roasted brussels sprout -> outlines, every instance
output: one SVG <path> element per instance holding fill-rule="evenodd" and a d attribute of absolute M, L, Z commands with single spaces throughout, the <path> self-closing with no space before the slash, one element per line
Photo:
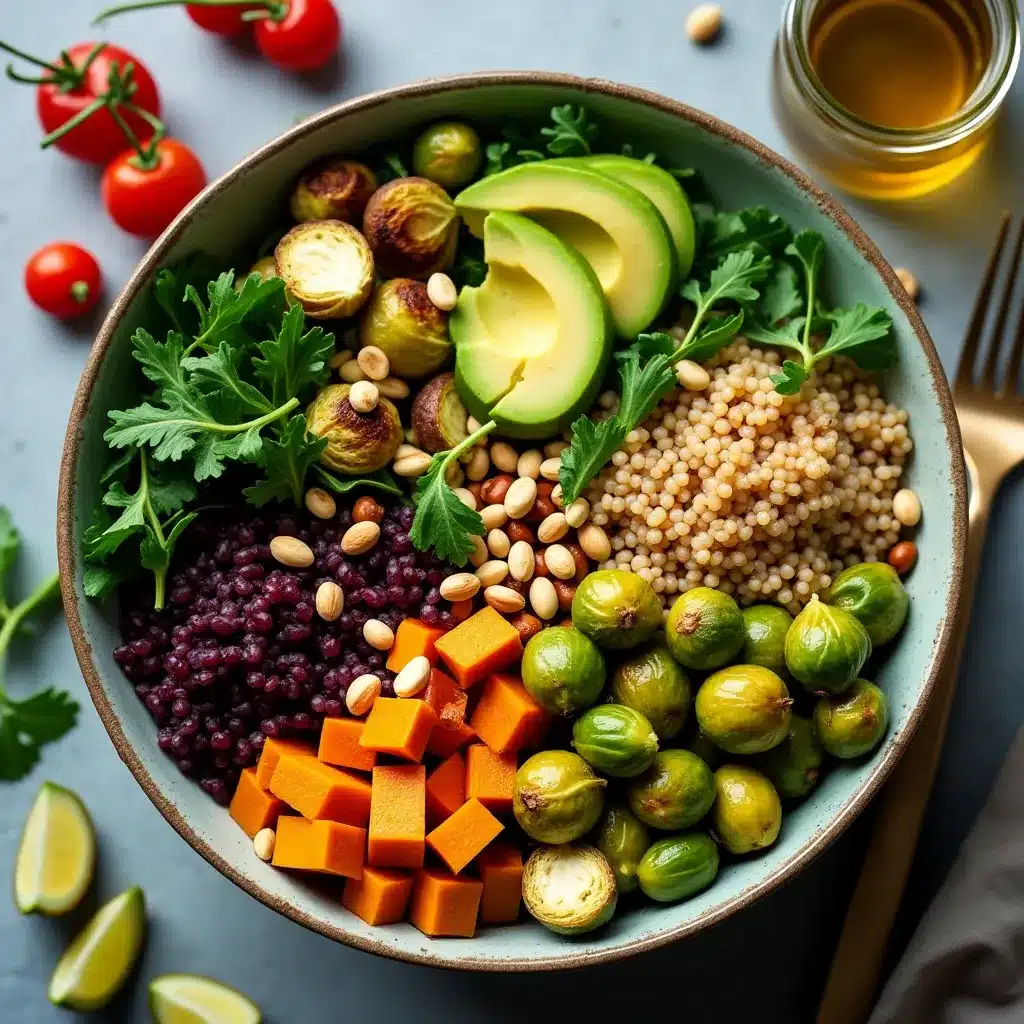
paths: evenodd
<path fill-rule="evenodd" d="M 780 674 L 786 671 L 784 650 L 785 638 L 793 620 L 792 616 L 778 605 L 760 604 L 742 610 L 745 638 L 739 657 L 741 663 L 761 666 Z"/>
<path fill-rule="evenodd" d="M 354 315 L 364 304 L 373 290 L 374 276 L 374 258 L 366 241 L 356 228 L 339 220 L 322 220 L 299 224 L 284 235 L 275 250 L 276 275 L 283 278 L 288 292 L 302 307 L 307 316 L 316 319 L 338 319 Z"/>
<path fill-rule="evenodd" d="M 627 792 L 630 808 L 642 823 L 658 829 L 673 831 L 690 827 L 706 815 L 715 799 L 714 778 L 708 766 L 690 750 L 670 749 L 658 753 L 648 771 L 631 782 Z"/>
<path fill-rule="evenodd" d="M 607 806 L 595 834 L 595 844 L 607 859 L 615 875 L 617 888 L 620 893 L 627 893 L 637 889 L 637 866 L 651 842 L 648 830 L 627 807 L 619 803 L 614 803 Z"/>
<path fill-rule="evenodd" d="M 525 908 L 539 923 L 558 934 L 577 935 L 591 931 L 608 922 L 614 914 L 618 895 L 614 873 L 603 854 L 594 847 L 585 845 L 561 845 L 534 850 L 524 867 L 522 882 L 522 895 Z"/>
<path fill-rule="evenodd" d="M 706 587 L 698 587 L 683 594 L 675 601 L 665 622 L 665 638 L 671 653 L 684 667 L 696 670 L 707 671 L 723 666 L 734 658 L 742 647 L 745 635 L 742 614 L 734 599 L 729 594 Z"/>
<path fill-rule="evenodd" d="M 320 457 L 320 461 L 331 470 L 349 475 L 363 475 L 382 468 L 392 459 L 403 439 L 403 432 L 398 411 L 389 400 L 381 396 L 376 407 L 370 413 L 359 413 L 353 408 L 348 399 L 350 384 L 327 385 L 307 407 L 306 418 L 308 432 L 327 440 L 327 445 Z"/>
<path fill-rule="evenodd" d="M 470 183 L 479 171 L 483 158 L 483 150 L 480 139 L 475 130 L 464 122 L 446 121 L 434 124 L 423 131 L 414 143 L 412 155 L 413 170 L 417 175 L 431 180 L 446 189 L 458 189 Z"/>
<path fill-rule="evenodd" d="M 554 844 L 572 842 L 587 833 L 597 823 L 603 809 L 606 780 L 597 776 L 586 762 L 577 754 L 562 750 L 550 750 L 533 754 L 516 772 L 513 802 L 513 813 L 518 823 L 529 836 L 539 842 Z"/>
<path fill-rule="evenodd" d="M 544 629 L 528 642 L 522 658 L 521 671 L 524 686 L 534 699 L 553 715 L 570 718 L 596 703 L 604 687 L 606 671 L 603 658 L 593 642 L 575 628 L 558 626 Z"/>
<path fill-rule="evenodd" d="M 897 572 L 887 563 L 875 562 L 851 566 L 837 576 L 825 598 L 826 603 L 841 608 L 856 617 L 864 626 L 874 647 L 885 644 L 895 637 L 905 622 L 909 608 L 909 598 Z"/>
<path fill-rule="evenodd" d="M 246 274 L 236 278 L 235 285 L 235 290 L 240 291 L 249 275 L 258 274 L 263 282 L 277 276 L 276 261 L 274 256 L 265 256 L 258 260 L 251 266 Z"/>
<path fill-rule="evenodd" d="M 646 851 L 637 868 L 637 878 L 641 889 L 647 897 L 660 902 L 675 902 L 692 896 L 706 888 L 714 881 L 718 871 L 720 858 L 717 846 L 706 832 L 694 831 L 682 835 L 663 838 L 657 841 Z"/>
<path fill-rule="evenodd" d="M 396 278 L 379 284 L 364 311 L 360 322 L 359 337 L 361 347 L 376 346 L 388 356 L 392 372 L 402 378 L 420 378 L 437 370 L 447 360 L 452 348 L 448 334 L 447 315 L 430 302 L 425 283 L 407 278 Z"/>
<path fill-rule="evenodd" d="M 290 211 L 297 222 L 333 219 L 340 220 L 352 224 L 359 224 L 367 203 L 377 188 L 377 181 L 372 171 L 363 164 L 355 161 L 332 157 L 318 162 L 306 169 L 296 184 L 290 200 Z"/>
<path fill-rule="evenodd" d="M 785 646 L 786 665 L 790 673 L 811 692 L 818 695 L 837 694 L 846 690 L 857 676 L 871 652 L 871 641 L 865 628 L 857 618 L 841 608 L 824 604 L 813 594 L 811 600 L 796 618 L 786 637 Z"/>
<path fill-rule="evenodd" d="M 763 752 L 782 742 L 788 732 L 793 702 L 782 679 L 769 669 L 754 665 L 736 665 L 722 669 L 708 677 L 698 690 L 695 701 L 695 713 L 701 732 L 717 746 L 729 753 L 745 755 Z"/>
<path fill-rule="evenodd" d="M 572 747 L 599 772 L 617 778 L 633 777 L 640 774 L 649 767 L 658 749 L 658 739 L 649 722 L 643 715 L 631 708 L 615 704 L 603 704 L 591 708 L 583 713 L 573 725 Z"/>
<path fill-rule="evenodd" d="M 793 799 L 804 797 L 812 790 L 819 780 L 824 759 L 824 749 L 810 719 L 794 715 L 791 720 L 788 733 L 783 742 L 754 759 L 756 767 L 767 775 L 781 797 Z"/>
<path fill-rule="evenodd" d="M 679 733 L 686 721 L 691 701 L 690 684 L 684 672 L 665 647 L 660 643 L 619 664 L 612 678 L 611 693 L 615 702 L 633 708 L 649 720 L 660 741 L 671 739 Z"/>
<path fill-rule="evenodd" d="M 620 569 L 607 569 L 589 573 L 579 585 L 572 602 L 571 612 L 574 626 L 589 637 L 601 648 L 618 650 L 635 647 L 649 639 L 662 623 L 662 609 L 654 590 L 643 578 L 632 572 Z"/>
<path fill-rule="evenodd" d="M 757 770 L 744 766 L 732 764 L 720 767 L 714 774 L 715 801 L 712 813 L 712 831 L 719 843 L 732 853 L 743 854 L 768 847 L 777 839 L 781 827 L 782 811 L 779 796 L 769 779 Z"/>
<path fill-rule="evenodd" d="M 874 684 L 862 679 L 856 679 L 850 688 L 838 697 L 823 697 L 814 708 L 814 727 L 825 749 L 834 757 L 845 759 L 860 757 L 874 749 L 887 731 L 889 719 L 889 706 L 887 696 Z"/>
<path fill-rule="evenodd" d="M 375 191 L 366 206 L 363 218 L 363 232 L 373 253 L 379 272 L 386 277 L 406 277 L 426 280 L 432 273 L 445 270 L 453 264 L 458 238 L 459 221 L 454 203 L 439 185 L 423 177 L 406 177 L 392 180 Z"/>
<path fill-rule="evenodd" d="M 445 372 L 431 379 L 419 392 L 412 406 L 412 424 L 420 447 L 429 452 L 435 453 L 452 449 L 468 437 L 466 426 L 468 414 L 456 390 L 452 372 Z"/>

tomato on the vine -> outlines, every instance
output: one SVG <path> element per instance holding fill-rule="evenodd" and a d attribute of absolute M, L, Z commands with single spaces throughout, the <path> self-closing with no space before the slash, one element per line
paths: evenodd
<path fill-rule="evenodd" d="M 86 250 L 74 243 L 58 242 L 44 246 L 31 256 L 26 265 L 24 275 L 25 288 L 30 298 L 40 309 L 58 318 L 69 319 L 90 311 L 98 302 L 102 287 L 101 271 L 95 258 Z"/>
<path fill-rule="evenodd" d="M 162 138 L 153 146 L 144 147 L 141 152 L 134 149 L 124 151 L 109 164 L 103 175 L 101 189 L 104 204 L 114 221 L 126 232 L 151 239 L 161 233 L 187 204 L 206 186 L 206 174 L 198 158 L 188 146 L 176 139 Z"/>
<path fill-rule="evenodd" d="M 284 70 L 301 72 L 315 70 L 326 64 L 339 48 L 341 37 L 341 22 L 334 4 L 329 0 L 283 0 L 287 10 L 281 19 L 272 15 L 256 21 L 255 38 L 259 49 L 268 60 Z"/>
<path fill-rule="evenodd" d="M 211 6 L 203 4 L 186 3 L 186 11 L 190 19 L 198 26 L 206 31 L 226 37 L 241 35 L 249 26 L 242 16 L 245 12 L 260 9 L 260 5 L 239 4 L 227 6 Z"/>

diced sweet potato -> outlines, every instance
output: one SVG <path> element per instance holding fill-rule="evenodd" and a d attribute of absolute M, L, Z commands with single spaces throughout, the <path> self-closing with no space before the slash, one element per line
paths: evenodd
<path fill-rule="evenodd" d="M 522 646 L 518 631 L 494 609 L 488 605 L 436 641 L 435 648 L 461 687 L 468 688 L 492 673 L 506 668 L 522 656 Z"/>
<path fill-rule="evenodd" d="M 424 860 L 425 823 L 425 787 L 426 769 L 420 765 L 398 765 L 394 766 L 378 766 L 373 769 L 372 796 L 368 843 L 368 864 L 381 867 L 422 867 Z"/>
<path fill-rule="evenodd" d="M 480 908 L 480 921 L 493 924 L 514 922 L 518 916 L 522 892 L 523 861 L 521 851 L 512 844 L 503 842 L 491 842 L 476 859 L 476 867 L 484 888 Z"/>
<path fill-rule="evenodd" d="M 465 753 L 467 770 L 466 783 L 466 800 L 477 799 L 487 808 L 496 813 L 511 812 L 517 766 L 516 754 L 497 754 L 484 744 L 475 744 L 467 748 Z"/>
<path fill-rule="evenodd" d="M 257 776 L 256 780 L 259 786 L 264 789 L 269 789 L 271 779 L 281 756 L 287 753 L 301 755 L 315 756 L 315 753 L 308 744 L 293 740 L 269 738 L 265 740 L 256 770 Z"/>
<path fill-rule="evenodd" d="M 504 825 L 479 801 L 474 799 L 466 802 L 440 825 L 428 834 L 426 841 L 454 874 L 461 872 L 502 830 Z"/>
<path fill-rule="evenodd" d="M 436 661 L 435 643 L 444 634 L 445 630 L 430 626 L 418 619 L 408 618 L 400 623 L 395 635 L 395 641 L 390 651 L 386 666 L 390 671 L 399 672 L 416 656 L 425 656 L 433 665 Z"/>
<path fill-rule="evenodd" d="M 376 763 L 377 756 L 376 752 L 361 746 L 359 742 L 364 726 L 363 720 L 351 718 L 326 718 L 323 723 L 317 756 L 320 761 L 335 766 L 361 771 L 371 771 Z"/>
<path fill-rule="evenodd" d="M 343 905 L 367 923 L 374 926 L 398 923 L 404 919 L 407 906 L 412 892 L 414 879 L 412 875 L 395 870 L 364 866 L 361 878 L 346 881 L 342 897 Z"/>
<path fill-rule="evenodd" d="M 433 828 L 451 815 L 465 803 L 465 788 L 466 774 L 465 763 L 462 755 L 456 752 L 443 762 L 426 778 L 426 805 L 428 820 Z"/>
<path fill-rule="evenodd" d="M 428 741 L 427 752 L 437 757 L 446 758 L 455 752 L 460 750 L 477 737 L 474 731 L 468 724 L 463 723 L 456 729 L 447 728 L 439 722 L 432 731 Z"/>
<path fill-rule="evenodd" d="M 460 688 L 450 676 L 437 669 L 433 669 L 428 683 L 420 698 L 431 707 L 438 719 L 439 726 L 455 729 L 465 720 L 468 697 L 466 691 Z"/>
<path fill-rule="evenodd" d="M 366 829 L 333 821 L 323 820 L 312 821 L 293 816 L 279 818 L 272 864 L 276 867 L 325 873 L 359 879 L 363 869 L 366 844 Z"/>
<path fill-rule="evenodd" d="M 366 720 L 359 744 L 366 749 L 388 754 L 417 762 L 423 757 L 431 732 L 437 723 L 436 715 L 423 701 L 416 699 L 390 698 L 377 697 Z"/>
<path fill-rule="evenodd" d="M 410 911 L 410 922 L 428 936 L 472 937 L 475 933 L 477 916 L 483 889 L 483 883 L 469 878 L 455 877 L 440 869 L 424 869 L 417 872 Z"/>
<path fill-rule="evenodd" d="M 272 793 L 306 818 L 331 820 L 361 827 L 366 825 L 370 812 L 370 784 L 366 779 L 349 772 L 327 765 L 308 755 L 285 754 L 280 758 L 269 787 Z"/>
<path fill-rule="evenodd" d="M 543 737 L 549 722 L 548 715 L 527 691 L 518 677 L 507 674 L 498 673 L 490 676 L 483 685 L 481 696 L 469 722 L 480 739 L 496 753 L 514 753 L 524 748 L 537 745 Z"/>
<path fill-rule="evenodd" d="M 256 769 L 247 767 L 242 772 L 229 808 L 230 815 L 250 838 L 262 829 L 273 826 L 285 807 L 283 802 L 268 791 L 258 786 Z"/>

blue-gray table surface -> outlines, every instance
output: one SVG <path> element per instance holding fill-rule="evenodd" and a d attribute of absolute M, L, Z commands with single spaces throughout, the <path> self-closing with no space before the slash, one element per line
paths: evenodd
<path fill-rule="evenodd" d="M 862 822 L 792 884 L 705 935 L 621 964 L 566 975 L 474 976 L 396 964 L 334 944 L 272 913 L 224 880 L 167 826 L 118 759 L 89 701 L 61 621 L 20 647 L 9 664 L 8 683 L 15 694 L 46 683 L 69 688 L 84 705 L 79 728 L 47 754 L 31 777 L 0 792 L 0 890 L 6 886 L 24 816 L 40 781 L 49 777 L 78 789 L 94 816 L 101 842 L 99 886 L 106 895 L 135 882 L 146 889 L 151 919 L 148 947 L 139 977 L 101 1018 L 110 1021 L 145 1021 L 145 978 L 169 971 L 208 972 L 240 988 L 258 1001 L 274 1024 L 318 1024 L 329 1020 L 523 1021 L 570 1013 L 588 1021 L 613 1021 L 639 1011 L 681 1013 L 689 1024 L 756 1020 L 763 1024 L 810 1022 L 861 852 Z M 717 46 L 696 50 L 684 37 L 686 0 L 525 0 L 487 5 L 472 0 L 342 0 L 345 57 L 336 71 L 308 80 L 279 74 L 248 46 L 225 43 L 198 30 L 178 8 L 130 16 L 111 24 L 108 37 L 143 57 L 158 78 L 171 131 L 195 147 L 213 177 L 305 114 L 369 91 L 429 76 L 482 69 L 548 69 L 618 80 L 659 91 L 720 116 L 784 153 L 790 152 L 770 111 L 770 63 L 781 0 L 724 0 L 727 28 Z M 38 246 L 61 237 L 79 241 L 98 255 L 112 295 L 144 251 L 144 244 L 120 233 L 103 212 L 98 195 L 99 170 L 35 148 L 39 134 L 31 91 L 2 82 L 0 104 L 0 352 L 4 361 L 0 411 L 0 502 L 9 506 L 28 543 L 15 582 L 25 586 L 53 569 L 57 472 L 68 408 L 99 317 L 67 327 L 31 307 L 21 288 L 23 260 Z M 951 729 L 896 942 L 898 947 L 941 880 L 979 808 L 1024 713 L 1017 631 L 1024 616 L 1024 550 L 1020 543 L 1024 490 L 1011 480 L 996 505 Z M 897 207 L 846 199 L 848 207 L 894 264 L 912 267 L 923 285 L 921 309 L 948 372 L 954 367 L 973 297 L 1001 209 L 1022 205 L 1019 168 L 1024 165 L 1024 80 L 1018 80 L 989 153 L 959 183 L 928 199 Z M 35 1024 L 64 1016 L 45 1001 L 46 982 L 67 936 L 64 923 L 18 917 L 8 900 L 0 896 L 0 1021 Z M 88 26 L 100 0 L 8 0 L 1 35 L 22 48 L 46 55 L 97 32 Z"/>

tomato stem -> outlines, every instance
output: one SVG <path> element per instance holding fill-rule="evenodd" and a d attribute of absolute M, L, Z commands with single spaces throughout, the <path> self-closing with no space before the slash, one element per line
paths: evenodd
<path fill-rule="evenodd" d="M 133 0 L 133 2 L 109 7 L 100 12 L 93 20 L 93 24 L 99 24 L 111 17 L 133 11 L 183 5 L 214 8 L 247 7 L 261 6 L 262 11 L 245 11 L 241 17 L 244 22 L 265 18 L 278 22 L 283 21 L 289 12 L 290 0 Z"/>
<path fill-rule="evenodd" d="M 24 84 L 40 85 L 51 84 L 58 86 L 62 92 L 71 92 L 82 85 L 89 68 L 107 44 L 102 42 L 96 43 L 81 66 L 76 66 L 67 51 L 61 51 L 59 64 L 45 61 L 0 40 L 0 49 L 16 57 L 46 70 L 50 74 L 35 77 L 23 75 L 15 71 L 12 64 L 8 64 L 5 70 L 8 78 L 13 81 Z"/>
<path fill-rule="evenodd" d="M 83 280 L 77 280 L 70 286 L 70 293 L 74 301 L 80 305 L 83 305 L 88 300 L 90 292 L 88 283 Z"/>

